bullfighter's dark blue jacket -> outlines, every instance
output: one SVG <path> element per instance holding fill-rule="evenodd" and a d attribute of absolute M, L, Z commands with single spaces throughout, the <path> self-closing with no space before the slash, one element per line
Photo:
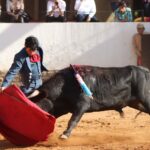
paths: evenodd
<path fill-rule="evenodd" d="M 26 94 L 27 94 L 38 88 L 38 87 L 42 85 L 42 81 L 41 74 L 42 71 L 47 71 L 47 70 L 43 65 L 43 51 L 39 46 L 38 51 L 38 52 L 41 58 L 39 63 L 38 61 L 36 64 L 37 65 L 32 65 L 32 64 L 28 55 L 25 48 L 24 48 L 19 52 L 15 55 L 14 60 L 8 72 L 7 73 L 1 86 L 4 87 L 5 87 L 9 86 L 14 77 L 19 73 L 20 73 L 22 83 L 23 83 L 21 87 L 22 91 Z M 34 67 L 36 68 L 33 68 Z"/>

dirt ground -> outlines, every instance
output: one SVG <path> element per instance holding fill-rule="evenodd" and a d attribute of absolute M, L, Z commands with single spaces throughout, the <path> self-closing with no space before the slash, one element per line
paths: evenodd
<path fill-rule="evenodd" d="M 11 144 L 11 143 L 4 139 L 2 135 L 0 135 L 0 150 L 56 150 L 150 150 L 150 116 L 144 113 L 140 114 L 137 119 L 133 119 L 138 112 L 138 111 L 128 108 L 124 109 L 125 117 L 121 118 L 117 112 L 113 111 L 100 112 L 85 114 L 78 125 L 73 131 L 72 134 L 68 140 L 61 140 L 57 137 L 65 130 L 70 114 L 64 116 L 59 118 L 56 123 L 55 132 L 49 136 L 48 141 L 39 143 L 33 146 L 29 147 L 18 147 Z"/>

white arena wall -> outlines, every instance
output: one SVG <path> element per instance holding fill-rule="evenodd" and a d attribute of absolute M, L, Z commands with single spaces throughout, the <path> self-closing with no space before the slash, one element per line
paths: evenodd
<path fill-rule="evenodd" d="M 0 71 L 4 71 L 8 70 L 10 66 L 13 61 L 14 55 L 23 48 L 25 38 L 31 35 L 36 36 L 39 40 L 40 44 L 44 51 L 44 65 L 50 70 L 60 69 L 65 67 L 71 64 L 77 64 L 92 65 L 104 67 L 116 67 L 136 64 L 136 58 L 134 53 L 132 49 L 132 38 L 136 31 L 136 27 L 137 23 L 28 23 L 21 24 L 13 23 L 1 23 L 0 26 Z M 144 23 L 147 32 L 150 32 L 150 23 Z"/>

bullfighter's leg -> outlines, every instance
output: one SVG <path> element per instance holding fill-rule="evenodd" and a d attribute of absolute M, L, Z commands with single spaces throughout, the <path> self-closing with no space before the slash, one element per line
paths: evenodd
<path fill-rule="evenodd" d="M 74 112 L 73 112 L 71 117 L 68 123 L 67 129 L 66 129 L 60 137 L 62 139 L 66 139 L 70 136 L 71 132 L 77 125 L 83 115 L 88 109 L 90 105 L 89 102 L 88 102 L 84 100 L 82 101 L 83 100 L 79 100 L 79 103 L 76 108 Z"/>

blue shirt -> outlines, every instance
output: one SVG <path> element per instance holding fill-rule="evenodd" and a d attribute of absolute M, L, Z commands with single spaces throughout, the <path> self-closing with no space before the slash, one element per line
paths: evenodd
<path fill-rule="evenodd" d="M 126 11 L 124 13 L 120 12 L 120 11 L 118 7 L 115 11 L 115 21 L 118 22 L 132 22 L 133 21 L 132 12 L 130 8 L 126 7 Z"/>
<path fill-rule="evenodd" d="M 42 85 L 41 73 L 42 71 L 46 71 L 46 69 L 43 65 L 42 63 L 43 57 L 43 52 L 41 48 L 40 47 L 38 53 L 40 54 L 41 58 L 40 62 L 35 63 L 31 63 L 28 55 L 25 48 L 24 48 L 14 56 L 14 61 L 11 66 L 5 77 L 3 82 L 1 86 L 4 87 L 5 87 L 9 86 L 14 77 L 19 73 L 20 73 L 22 84 L 23 82 L 23 86 L 22 91 L 26 94 L 37 88 Z"/>

